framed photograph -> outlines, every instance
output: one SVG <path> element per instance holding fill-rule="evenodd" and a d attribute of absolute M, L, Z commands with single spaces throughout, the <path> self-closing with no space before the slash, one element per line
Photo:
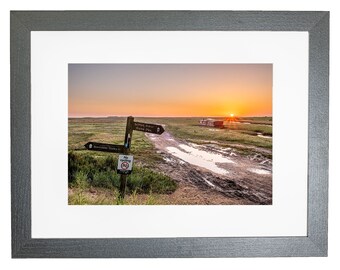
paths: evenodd
<path fill-rule="evenodd" d="M 329 11 L 298 12 L 287 11 L 11 11 L 11 126 L 12 192 L 12 258 L 119 257 L 267 257 L 290 256 L 327 256 L 328 172 Z"/>

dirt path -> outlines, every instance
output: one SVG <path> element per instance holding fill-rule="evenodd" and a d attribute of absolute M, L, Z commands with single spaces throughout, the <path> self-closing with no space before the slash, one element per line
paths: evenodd
<path fill-rule="evenodd" d="M 153 143 L 158 152 L 163 158 L 165 162 L 158 165 L 158 169 L 171 177 L 179 183 L 179 187 L 169 199 L 176 201 L 180 204 L 272 204 L 272 162 L 259 153 L 254 153 L 253 155 L 243 156 L 239 155 L 234 149 L 221 147 L 217 144 L 211 143 L 199 145 L 177 139 L 167 132 L 164 132 L 161 136 L 152 134 L 145 134 Z"/>

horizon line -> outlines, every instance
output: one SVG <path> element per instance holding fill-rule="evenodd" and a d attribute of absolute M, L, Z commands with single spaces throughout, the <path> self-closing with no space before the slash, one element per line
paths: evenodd
<path fill-rule="evenodd" d="M 120 118 L 132 116 L 132 117 L 136 118 L 140 117 L 141 118 L 218 118 L 231 117 L 227 115 L 221 116 L 146 116 L 142 116 L 124 115 L 110 115 L 108 116 L 68 116 L 68 118 L 113 118 L 115 117 Z M 234 116 L 235 118 L 246 117 L 272 117 L 272 115 L 250 115 L 246 116 Z"/>

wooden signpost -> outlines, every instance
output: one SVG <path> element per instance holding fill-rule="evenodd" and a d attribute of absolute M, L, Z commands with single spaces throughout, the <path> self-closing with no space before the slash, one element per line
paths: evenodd
<path fill-rule="evenodd" d="M 131 115 L 127 119 L 126 129 L 125 133 L 124 144 L 124 149 L 123 154 L 128 155 L 130 151 L 131 143 L 133 128 L 132 129 L 133 125 L 134 119 Z M 126 185 L 127 179 L 127 175 L 125 174 L 121 174 L 120 177 L 120 198 L 123 199 L 125 195 Z"/>
<path fill-rule="evenodd" d="M 164 131 L 163 126 L 154 124 L 135 122 L 133 117 L 129 116 L 127 119 L 124 141 L 124 145 L 119 145 L 102 143 L 94 142 L 89 142 L 84 145 L 87 150 L 96 151 L 116 153 L 124 154 L 119 156 L 117 171 L 120 175 L 120 198 L 123 199 L 125 195 L 127 176 L 129 174 L 132 172 L 132 168 L 133 156 L 129 156 L 130 150 L 133 130 L 156 134 L 161 135 Z"/>

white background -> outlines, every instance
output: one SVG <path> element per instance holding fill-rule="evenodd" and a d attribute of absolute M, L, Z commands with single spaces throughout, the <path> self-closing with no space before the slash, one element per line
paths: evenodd
<path fill-rule="evenodd" d="M 5 269 L 79 269 L 107 269 L 111 268 L 134 269 L 212 269 L 216 268 L 247 269 L 338 269 L 340 265 L 339 250 L 340 230 L 340 220 L 339 215 L 340 197 L 338 193 L 340 189 L 340 174 L 337 168 L 340 132 L 338 125 L 340 112 L 340 85 L 338 76 L 333 76 L 338 70 L 340 39 L 338 34 L 340 30 L 340 10 L 336 7 L 338 1 L 324 0 L 320 1 L 304 0 L 286 0 L 282 1 L 260 0 L 254 1 L 250 0 L 224 1 L 213 0 L 205 1 L 175 1 L 149 1 L 117 1 L 108 5 L 105 0 L 90 1 L 84 0 L 78 2 L 74 1 L 61 0 L 48 3 L 44 1 L 1 1 L 0 16 L 0 25 L 2 41 L 0 43 L 1 74 L 0 107 L 1 132 L 0 137 L 2 144 L 0 156 L 0 265 Z M 139 260 L 64 260 L 10 260 L 10 165 L 9 161 L 10 145 L 9 94 L 10 81 L 9 76 L 9 13 L 11 9 L 21 10 L 86 9 L 149 9 L 234 10 L 331 10 L 331 64 L 330 123 L 330 162 L 329 249 L 329 258 L 281 258 L 215 259 Z"/>
<path fill-rule="evenodd" d="M 40 31 L 31 33 L 31 74 L 32 160 L 31 164 L 32 178 L 32 238 L 68 238 L 73 237 L 88 238 L 117 237 L 219 237 L 254 236 L 305 236 L 307 220 L 307 147 L 308 77 L 308 34 L 304 32 L 182 32 L 173 32 L 167 31 L 153 32 L 101 32 Z M 68 98 L 68 63 L 273 63 L 273 205 L 191 206 L 76 206 L 67 205 L 67 200 Z M 52 153 L 53 162 L 45 159 Z M 291 121 L 298 115 L 299 121 Z M 117 217 L 124 221 L 117 223 Z M 138 47 L 129 45 L 139 43 Z M 58 164 L 57 171 L 54 164 Z"/>

